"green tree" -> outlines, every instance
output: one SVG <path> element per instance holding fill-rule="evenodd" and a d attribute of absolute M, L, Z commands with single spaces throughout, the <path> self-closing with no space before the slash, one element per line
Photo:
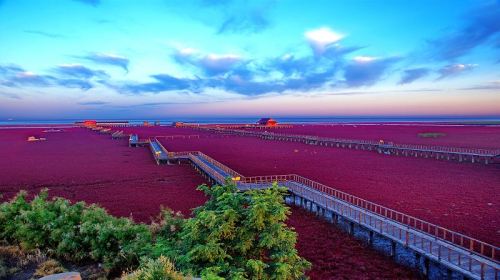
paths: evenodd
<path fill-rule="evenodd" d="M 184 251 L 178 262 L 180 266 L 196 275 L 201 275 L 205 278 L 215 279 L 219 277 L 234 279 L 299 279 L 304 278 L 304 272 L 310 267 L 310 263 L 299 256 L 295 248 L 296 238 L 296 233 L 286 226 L 285 222 L 290 212 L 289 208 L 284 203 L 284 197 L 286 190 L 274 184 L 272 188 L 243 192 L 239 192 L 234 184 L 228 181 L 225 185 L 210 187 L 203 185 L 198 188 L 211 198 L 204 205 L 194 210 L 194 217 L 186 222 L 180 235 L 182 242 L 180 251 Z"/>

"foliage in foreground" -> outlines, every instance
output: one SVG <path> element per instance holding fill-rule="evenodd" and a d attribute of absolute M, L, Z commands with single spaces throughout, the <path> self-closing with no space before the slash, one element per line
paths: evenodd
<path fill-rule="evenodd" d="M 182 274 L 176 271 L 174 265 L 165 256 L 161 256 L 155 260 L 150 259 L 146 259 L 142 262 L 140 267 L 135 271 L 129 274 L 122 276 L 122 280 L 181 280 L 185 279 Z"/>
<path fill-rule="evenodd" d="M 126 218 L 117 218 L 110 215 L 103 209 L 93 205 L 87 205 L 82 202 L 71 204 L 67 199 L 55 198 L 49 201 L 47 191 L 43 190 L 29 202 L 25 192 L 21 192 L 9 202 L 0 205 L 0 239 L 4 240 L 11 244 L 18 244 L 24 249 L 28 250 L 37 248 L 46 251 L 48 255 L 61 259 L 74 262 L 89 261 L 102 262 L 105 267 L 110 270 L 118 270 L 136 266 L 142 256 L 149 255 L 152 244 L 152 237 L 148 227 L 143 224 L 137 224 Z"/>
<path fill-rule="evenodd" d="M 173 258 L 180 256 L 175 260 L 182 270 L 213 279 L 221 277 L 228 279 L 299 279 L 303 277 L 305 270 L 309 268 L 310 264 L 299 256 L 295 248 L 296 238 L 296 233 L 286 226 L 285 222 L 289 213 L 289 208 L 285 206 L 283 197 L 286 190 L 275 185 L 270 189 L 256 191 L 238 192 L 235 185 L 228 183 L 226 185 L 210 187 L 203 185 L 198 188 L 205 192 L 210 198 L 204 205 L 195 209 L 193 218 L 186 220 L 180 231 L 169 233 L 177 236 L 177 249 L 173 252 L 162 252 Z M 168 246 L 164 248 L 175 248 L 175 246 Z M 159 244 L 163 242 L 160 237 Z"/>
<path fill-rule="evenodd" d="M 299 256 L 295 248 L 296 233 L 286 226 L 285 222 L 289 213 L 289 208 L 284 205 L 284 189 L 274 186 L 268 190 L 238 192 L 235 185 L 228 183 L 222 186 L 209 187 L 205 185 L 198 187 L 210 197 L 206 204 L 195 209 L 193 218 L 185 219 L 179 214 L 168 210 L 163 210 L 159 218 L 150 225 L 138 224 L 127 218 L 117 218 L 110 215 L 103 209 L 95 205 L 87 205 L 82 202 L 73 204 L 62 198 L 49 199 L 46 189 L 29 201 L 25 192 L 21 192 L 9 202 L 0 204 L 0 239 L 11 244 L 17 244 L 26 250 L 39 249 L 51 257 L 76 263 L 90 261 L 102 263 L 107 270 L 115 273 L 136 268 L 142 262 L 137 271 L 123 277 L 127 279 L 182 279 L 182 275 L 174 270 L 174 266 L 168 259 L 173 260 L 182 273 L 201 276 L 205 279 L 302 279 L 310 264 Z"/>

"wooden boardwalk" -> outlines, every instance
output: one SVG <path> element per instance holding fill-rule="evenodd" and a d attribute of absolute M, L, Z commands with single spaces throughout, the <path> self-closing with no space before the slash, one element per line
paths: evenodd
<path fill-rule="evenodd" d="M 157 164 L 168 162 L 169 158 L 168 159 L 168 154 L 161 144 L 157 139 L 155 139 L 149 141 L 149 146 L 155 160 Z"/>
<path fill-rule="evenodd" d="M 345 139 L 293 134 L 287 134 L 236 129 L 231 129 L 216 127 L 197 126 L 192 128 L 218 133 L 240 136 L 258 137 L 265 140 L 296 142 L 312 145 L 341 148 L 346 148 L 360 150 L 374 151 L 381 154 L 411 157 L 416 157 L 433 158 L 439 160 L 443 160 L 463 162 L 482 163 L 487 164 L 495 162 L 500 162 L 500 149 L 491 149 L 469 148 L 422 145 L 387 143 L 368 140 Z"/>
<path fill-rule="evenodd" d="M 191 152 L 168 152 L 171 159 L 180 158 L 189 160 L 197 170 L 202 172 L 215 183 L 222 184 L 228 178 L 233 180 L 240 190 L 247 190 L 268 188 L 275 182 L 282 186 L 286 187 L 293 196 L 300 197 L 303 203 L 309 202 L 311 210 L 333 219 L 340 216 L 413 250 L 422 255 L 472 279 L 491 279 L 498 280 L 500 276 L 500 248 L 408 215 L 365 200 L 334 189 L 295 174 L 288 175 L 266 176 L 245 177 L 221 163 L 199 151 Z"/>
<path fill-rule="evenodd" d="M 189 161 L 195 169 L 206 175 L 208 179 L 217 184 L 222 184 L 228 179 L 234 181 L 240 190 L 262 189 L 270 187 L 274 182 L 287 188 L 295 202 L 298 198 L 302 206 L 308 206 L 311 210 L 336 222 L 341 218 L 369 230 L 371 235 L 376 233 L 417 253 L 471 279 L 489 279 L 498 280 L 500 276 L 500 248 L 439 226 L 346 193 L 295 174 L 285 175 L 245 177 L 223 164 L 203 153 L 198 151 L 176 152 L 170 152 L 156 139 L 148 141 L 154 155 L 161 155 L 162 161 Z"/>

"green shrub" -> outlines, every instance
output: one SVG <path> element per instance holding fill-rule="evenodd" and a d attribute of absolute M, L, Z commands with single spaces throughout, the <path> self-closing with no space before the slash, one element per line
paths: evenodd
<path fill-rule="evenodd" d="M 54 274 L 61 273 L 66 271 L 64 267 L 58 262 L 56 260 L 50 259 L 49 259 L 38 266 L 34 274 L 34 276 L 41 277 Z"/>
<path fill-rule="evenodd" d="M 94 205 L 87 205 L 82 202 L 73 204 L 66 199 L 58 198 L 48 199 L 47 189 L 42 191 L 29 202 L 25 192 L 21 192 L 9 202 L 0 204 L 0 238 L 10 244 L 17 244 L 26 250 L 39 249 L 43 253 L 56 258 L 74 262 L 89 261 L 99 262 L 110 272 L 119 272 L 136 268 L 142 259 L 144 263 L 137 273 L 133 273 L 128 279 L 161 279 L 162 273 L 172 273 L 169 279 L 182 279 L 180 275 L 173 272 L 173 266 L 168 259 L 173 260 L 183 272 L 200 276 L 206 279 L 302 279 L 310 264 L 299 256 L 295 247 L 296 233 L 286 226 L 285 222 L 290 212 L 284 201 L 285 189 L 275 185 L 269 189 L 244 192 L 239 192 L 234 184 L 229 181 L 225 185 L 209 187 L 205 185 L 199 187 L 209 198 L 205 205 L 195 209 L 192 218 L 184 219 L 181 214 L 165 208 L 151 225 L 137 224 L 127 218 L 117 218 L 110 215 L 104 209 Z"/>
<path fill-rule="evenodd" d="M 159 258 L 154 260 L 150 259 L 146 259 L 141 262 L 139 269 L 129 274 L 122 276 L 122 279 L 127 280 L 183 280 L 184 278 L 182 274 L 176 271 L 174 266 L 165 256 L 160 256 Z"/>
<path fill-rule="evenodd" d="M 304 278 L 304 271 L 310 267 L 310 263 L 298 256 L 295 246 L 297 234 L 287 227 L 285 223 L 290 210 L 284 203 L 285 189 L 280 188 L 276 185 L 269 189 L 244 192 L 238 192 L 235 185 L 229 182 L 225 185 L 210 187 L 203 185 L 198 188 L 205 192 L 210 198 L 204 205 L 195 209 L 193 218 L 187 221 L 180 235 L 182 242 L 180 250 L 182 253 L 178 260 L 179 267 L 196 275 L 201 275 L 205 278 L 216 279 L 220 277 L 234 279 L 299 279 Z"/>
<path fill-rule="evenodd" d="M 2 203 L 0 206 L 0 238 L 7 241 L 14 242 L 16 241 L 16 233 L 18 229 L 18 225 L 20 224 L 21 214 L 24 211 L 29 210 L 30 206 L 26 199 L 27 195 L 26 191 L 21 191 L 8 203 Z"/>
<path fill-rule="evenodd" d="M 146 225 L 133 223 L 129 218 L 116 218 L 110 215 L 103 209 L 95 205 L 86 206 L 83 202 L 72 204 L 67 200 L 60 198 L 49 200 L 47 190 L 42 190 L 31 202 L 27 202 L 26 192 L 20 192 L 11 202 L 0 204 L 0 226 L 1 238 L 11 243 L 18 243 L 25 249 L 31 249 L 38 248 L 46 251 L 51 255 L 71 261 L 91 260 L 103 263 L 108 270 L 128 268 L 137 266 L 141 257 L 149 254 L 152 246 L 151 233 Z"/>

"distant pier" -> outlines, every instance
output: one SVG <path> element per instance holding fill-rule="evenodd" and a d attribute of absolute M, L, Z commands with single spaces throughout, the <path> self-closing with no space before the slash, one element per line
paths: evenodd
<path fill-rule="evenodd" d="M 252 137 L 256 137 L 267 140 L 293 142 L 297 142 L 311 145 L 371 151 L 379 152 L 380 154 L 411 157 L 432 158 L 438 160 L 478 163 L 488 164 L 496 162 L 500 162 L 500 149 L 491 149 L 469 148 L 451 147 L 407 144 L 387 143 L 378 141 L 347 139 L 333 138 L 304 135 L 267 132 L 224 128 L 208 126 L 196 126 L 197 129 L 223 134 Z"/>

